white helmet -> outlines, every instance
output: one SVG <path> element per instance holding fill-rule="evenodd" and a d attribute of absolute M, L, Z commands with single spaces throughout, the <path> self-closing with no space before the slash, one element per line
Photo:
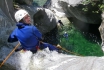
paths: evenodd
<path fill-rule="evenodd" d="M 22 18 L 28 14 L 29 16 L 28 12 L 22 9 L 18 10 L 15 14 L 15 18 L 18 23 Z"/>

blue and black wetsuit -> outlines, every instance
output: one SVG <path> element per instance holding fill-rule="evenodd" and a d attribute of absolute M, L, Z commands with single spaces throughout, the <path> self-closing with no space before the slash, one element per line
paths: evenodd
<path fill-rule="evenodd" d="M 17 27 L 12 33 L 9 37 L 8 40 L 8 42 L 12 42 L 10 43 L 15 42 L 19 40 L 21 44 L 22 48 L 22 49 L 27 50 L 33 51 L 31 52 L 37 51 L 36 45 L 37 46 L 39 46 L 39 41 L 43 40 L 42 39 L 42 35 L 39 31 L 35 26 L 32 26 L 28 24 L 22 23 L 17 23 Z M 49 49 L 52 50 L 57 50 L 57 48 L 51 48 L 53 49 Z M 45 45 L 44 48 L 46 47 Z M 48 47 L 48 46 L 47 45 L 47 47 Z"/>

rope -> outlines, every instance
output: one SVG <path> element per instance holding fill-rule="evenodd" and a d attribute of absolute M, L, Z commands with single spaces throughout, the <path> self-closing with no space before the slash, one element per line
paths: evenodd
<path fill-rule="evenodd" d="M 69 53 L 79 56 L 84 57 L 82 55 L 75 53 L 65 49 L 66 48 L 60 48 L 63 50 Z"/>
<path fill-rule="evenodd" d="M 83 57 L 83 55 L 78 54 L 65 49 L 66 48 L 63 48 L 59 45 L 56 46 L 56 47 L 62 50 L 75 55 Z"/>
<path fill-rule="evenodd" d="M 12 54 L 17 48 L 17 47 L 21 45 L 20 44 L 19 42 L 16 46 L 10 53 L 5 59 L 5 61 L 4 59 L 0 66 L 1 68 L 2 66 L 6 61 Z"/>

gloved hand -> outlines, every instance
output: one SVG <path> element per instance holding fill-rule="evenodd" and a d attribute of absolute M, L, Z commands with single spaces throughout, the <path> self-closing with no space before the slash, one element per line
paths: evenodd
<path fill-rule="evenodd" d="M 39 41 L 39 43 L 45 43 L 43 41 Z"/>
<path fill-rule="evenodd" d="M 62 49 L 62 47 L 58 44 L 56 47 L 59 49 Z"/>

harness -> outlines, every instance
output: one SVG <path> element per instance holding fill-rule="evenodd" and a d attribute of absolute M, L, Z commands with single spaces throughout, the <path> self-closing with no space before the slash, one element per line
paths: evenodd
<path fill-rule="evenodd" d="M 36 50 L 39 50 L 40 45 L 40 42 L 37 36 L 33 33 L 35 37 L 36 37 L 39 42 L 39 45 L 37 47 L 36 45 Z M 33 32 L 33 28 L 32 26 L 32 30 Z"/>

